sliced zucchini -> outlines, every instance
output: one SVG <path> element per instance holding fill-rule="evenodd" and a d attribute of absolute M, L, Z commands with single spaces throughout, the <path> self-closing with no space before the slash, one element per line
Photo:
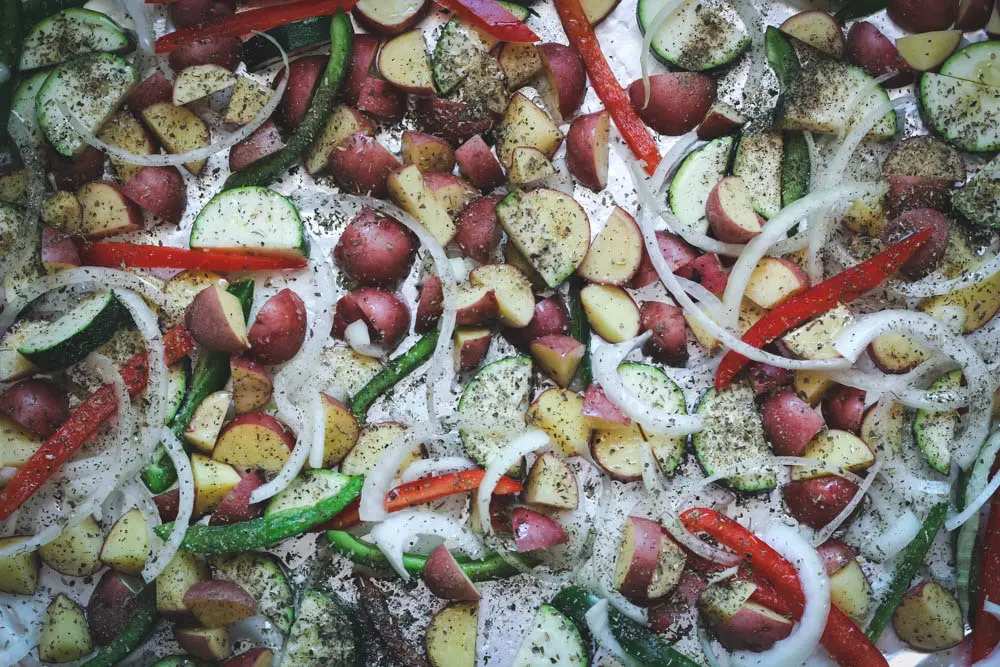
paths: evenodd
<path fill-rule="evenodd" d="M 757 461 L 764 461 L 770 458 L 770 449 L 765 438 L 761 420 L 754 402 L 754 394 L 750 388 L 741 384 L 736 384 L 720 392 L 710 389 L 702 395 L 696 410 L 703 419 L 703 429 L 692 437 L 695 454 L 707 475 L 712 475 Z M 776 474 L 772 471 L 760 471 L 741 474 L 727 479 L 726 483 L 735 490 L 753 492 L 773 489 L 777 484 Z"/>
<path fill-rule="evenodd" d="M 46 71 L 32 74 L 20 82 L 13 94 L 11 100 L 11 116 L 19 121 L 27 130 L 29 145 L 39 150 L 45 143 L 45 137 L 40 127 L 35 109 L 36 97 L 50 73 Z M 8 128 L 14 128 L 9 122 Z"/>
<path fill-rule="evenodd" d="M 333 470 L 319 469 L 304 471 L 287 487 L 270 500 L 265 511 L 265 516 L 269 516 L 282 511 L 313 506 L 322 499 L 336 495 L 351 478 Z"/>
<path fill-rule="evenodd" d="M 712 189 L 724 178 L 728 170 L 734 142 L 734 137 L 726 136 L 714 140 L 688 155 L 681 164 L 673 178 L 669 191 L 669 204 L 672 211 L 681 223 L 695 231 L 705 233 L 709 227 L 705 214 L 705 207 Z"/>
<path fill-rule="evenodd" d="M 781 166 L 781 198 L 783 208 L 808 195 L 811 177 L 811 161 L 808 145 L 802 132 L 785 132 L 784 137 L 784 148 Z"/>
<path fill-rule="evenodd" d="M 17 351 L 41 370 L 53 370 L 67 367 L 81 361 L 92 351 L 110 340 L 115 333 L 127 320 L 126 311 L 112 292 L 98 292 L 86 298 L 56 320 L 48 324 L 45 329 L 25 342 Z"/>
<path fill-rule="evenodd" d="M 956 78 L 990 87 L 1000 87 L 1000 42 L 994 41 L 981 41 L 970 44 L 952 55 L 941 66 L 939 70 L 940 75 Z"/>
<path fill-rule="evenodd" d="M 294 593 L 289 577 L 284 567 L 276 557 L 270 554 L 257 552 L 245 552 L 234 554 L 220 555 L 212 558 L 211 563 L 215 577 L 238 584 L 256 600 L 258 605 L 258 612 L 268 617 L 281 633 L 288 635 L 295 617 Z"/>
<path fill-rule="evenodd" d="M 133 46 L 126 32 L 113 19 L 102 13 L 83 8 L 70 8 L 59 12 L 36 24 L 24 39 L 19 68 L 24 71 L 56 65 L 76 56 L 94 52 L 127 53 Z"/>
<path fill-rule="evenodd" d="M 913 425 L 915 439 L 918 446 L 932 468 L 945 475 L 950 474 L 951 460 L 951 447 L 959 427 L 959 413 L 955 410 L 933 412 L 921 408 L 916 414 Z M 930 389 L 935 390 L 958 389 L 961 385 L 962 374 L 960 370 L 955 370 L 944 375 L 931 384 Z"/>
<path fill-rule="evenodd" d="M 576 625 L 568 618 L 551 605 L 542 604 L 535 616 L 533 627 L 525 638 L 513 660 L 512 667 L 549 667 L 555 665 L 570 667 L 586 667 L 589 663 L 589 652 Z"/>
<path fill-rule="evenodd" d="M 356 642 L 350 617 L 335 599 L 317 590 L 306 590 L 299 606 L 296 620 L 292 627 L 282 655 L 281 667 L 353 667 L 356 663 Z"/>
<path fill-rule="evenodd" d="M 721 0 L 685 0 L 658 29 L 652 40 L 651 49 L 656 57 L 669 65 L 693 71 L 708 70 L 726 65 L 736 60 L 751 43 L 746 28 L 740 16 L 730 4 Z M 640 30 L 645 34 L 648 29 L 656 27 L 649 25 L 668 0 L 639 0 L 637 6 L 637 18 Z"/>
<path fill-rule="evenodd" d="M 177 412 L 186 394 L 188 378 L 188 360 L 184 360 L 170 368 L 168 376 L 167 407 L 164 416 L 164 423 L 169 424 Z"/>
<path fill-rule="evenodd" d="M 800 71 L 801 65 L 790 37 L 777 28 L 769 25 L 765 32 L 765 52 L 770 66 L 782 87 L 786 87 Z"/>
<path fill-rule="evenodd" d="M 990 163 L 979 172 L 962 188 L 952 193 L 952 206 L 970 222 L 981 227 L 992 229 L 1000 229 L 1000 178 L 995 177 L 994 169 L 1000 166 L 1000 162 L 995 161 Z"/>
<path fill-rule="evenodd" d="M 781 132 L 766 130 L 746 133 L 742 135 L 736 148 L 732 171 L 734 175 L 741 177 L 751 193 L 755 210 L 766 219 L 777 214 L 782 205 L 782 166 L 784 154 L 784 140 Z"/>
<path fill-rule="evenodd" d="M 198 215 L 193 224 L 190 237 L 190 247 L 229 250 L 257 251 L 263 253 L 309 256 L 309 245 L 298 210 L 290 200 L 268 188 L 253 186 L 247 186 L 224 191 L 209 201 Z"/>
<path fill-rule="evenodd" d="M 64 105 L 83 126 L 96 133 L 117 109 L 138 80 L 138 73 L 134 66 L 120 57 L 109 53 L 95 53 L 77 57 L 56 67 L 43 84 L 36 97 L 36 112 L 40 126 L 46 138 L 61 155 L 72 157 L 82 151 L 88 144 L 71 126 L 59 105 Z"/>
<path fill-rule="evenodd" d="M 921 78 L 918 88 L 920 102 L 923 113 L 932 128 L 954 147 L 971 152 L 994 152 L 1000 149 L 1000 86 L 989 86 L 950 76 L 927 72 Z"/>
<path fill-rule="evenodd" d="M 483 367 L 465 387 L 457 407 L 463 421 L 459 432 L 464 447 L 469 456 L 485 467 L 505 445 L 524 430 L 526 413 L 531 392 L 532 360 L 525 356 L 516 356 L 498 360 Z"/>
<path fill-rule="evenodd" d="M 289 57 L 329 42 L 331 15 L 326 15 L 293 22 L 269 30 L 265 33 L 279 43 Z M 254 35 L 242 44 L 241 57 L 249 71 L 256 71 L 281 61 L 280 53 L 271 41 L 259 35 Z"/>

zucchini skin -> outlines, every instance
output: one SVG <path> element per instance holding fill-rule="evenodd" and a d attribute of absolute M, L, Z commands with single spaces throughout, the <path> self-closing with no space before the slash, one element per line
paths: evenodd
<path fill-rule="evenodd" d="M 782 88 L 787 87 L 789 83 L 802 69 L 797 55 L 788 37 L 777 28 L 769 26 L 765 33 L 765 51 L 769 64 L 776 75 Z"/>
<path fill-rule="evenodd" d="M 570 280 L 569 293 L 570 335 L 586 347 L 584 355 L 577 370 L 577 377 L 581 385 L 585 390 L 593 381 L 590 350 L 591 330 L 582 303 L 580 292 L 585 283 L 582 279 L 575 277 Z"/>
<path fill-rule="evenodd" d="M 12 93 L 13 94 L 23 38 L 26 31 L 22 30 L 23 16 L 24 11 L 20 0 L 2 0 L 0 7 L 2 26 L 0 30 L 0 62 L 8 71 L 7 79 L 0 86 L 0 126 L 6 130 L 10 114 Z"/>
<path fill-rule="evenodd" d="M 425 362 L 432 356 L 439 337 L 439 332 L 435 331 L 425 335 L 403 354 L 388 362 L 382 370 L 357 392 L 350 402 L 350 410 L 358 420 L 360 424 L 364 424 L 368 410 L 374 401 Z"/>
<path fill-rule="evenodd" d="M 611 630 L 625 652 L 643 664 L 665 667 L 695 667 L 699 664 L 674 649 L 644 627 L 633 621 L 613 607 L 609 607 L 608 612 Z M 570 586 L 557 593 L 550 604 L 569 618 L 581 628 L 587 628 L 585 615 L 590 608 L 601 599 L 578 586 Z"/>
<path fill-rule="evenodd" d="M 93 657 L 81 665 L 81 667 L 114 667 L 145 640 L 154 629 L 159 617 L 156 606 L 155 585 L 147 585 L 140 594 L 140 603 L 129 619 L 119 635 L 109 644 L 99 649 Z"/>
<path fill-rule="evenodd" d="M 343 10 L 339 9 L 333 16 L 330 26 L 330 38 L 331 48 L 330 57 L 323 75 L 314 93 L 305 117 L 283 148 L 277 152 L 252 164 L 245 169 L 231 174 L 224 183 L 223 190 L 252 185 L 265 186 L 297 162 L 302 154 L 307 150 L 324 126 L 332 105 L 333 100 L 345 76 L 352 48 L 354 34 L 351 20 Z"/>
<path fill-rule="evenodd" d="M 20 0 L 21 24 L 28 29 L 42 20 L 65 9 L 81 7 L 85 5 L 87 0 Z M 4 20 L 8 20 L 5 15 Z M 8 0 L 4 0 L 5 4 Z"/>
<path fill-rule="evenodd" d="M 286 52 L 293 52 L 301 49 L 314 47 L 329 41 L 331 16 L 320 16 L 287 24 L 268 30 L 266 34 L 274 38 Z M 249 71 L 254 71 L 273 61 L 280 61 L 280 54 L 271 42 L 260 36 L 255 36 L 243 43 L 242 58 Z"/>

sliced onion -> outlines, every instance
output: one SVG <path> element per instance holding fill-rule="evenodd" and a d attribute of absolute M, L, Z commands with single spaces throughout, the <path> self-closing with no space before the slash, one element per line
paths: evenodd
<path fill-rule="evenodd" d="M 151 18 L 146 8 L 144 0 L 121 0 L 122 4 L 135 24 L 138 47 L 142 55 L 148 57 L 154 55 L 154 44 L 155 36 Z"/>
<path fill-rule="evenodd" d="M 643 108 L 649 105 L 651 90 L 649 76 L 649 55 L 654 37 L 685 0 L 666 0 L 664 4 L 654 17 L 644 33 L 640 54 L 640 66 L 644 92 L 644 99 Z"/>
<path fill-rule="evenodd" d="M 490 508 L 490 503 L 496 486 L 502 476 L 525 455 L 538 450 L 548 445 L 550 440 L 546 433 L 537 429 L 530 428 L 503 447 L 490 461 L 486 468 L 477 493 L 477 505 L 482 532 L 487 535 L 493 535 Z"/>
<path fill-rule="evenodd" d="M 359 319 L 347 326 L 345 330 L 345 340 L 350 347 L 357 353 L 367 356 L 379 358 L 384 358 L 386 355 L 386 349 L 380 345 L 372 343 L 368 327 L 364 320 Z"/>
<path fill-rule="evenodd" d="M 662 480 L 659 473 L 659 468 L 654 458 L 650 444 L 647 440 L 643 439 L 640 443 L 640 462 L 642 466 L 642 479 L 647 492 L 655 496 L 663 492 L 664 488 Z"/>
<path fill-rule="evenodd" d="M 401 481 L 405 483 L 413 481 L 429 475 L 440 475 L 465 470 L 471 470 L 477 467 L 475 463 L 465 457 L 453 456 L 431 459 L 422 459 L 414 461 L 406 468 L 401 477 Z"/>
<path fill-rule="evenodd" d="M 855 369 L 848 369 L 829 373 L 828 377 L 838 383 L 871 392 L 892 393 L 900 403 L 912 408 L 940 411 L 959 409 L 966 406 L 969 401 L 969 393 L 965 388 L 947 389 L 912 389 L 912 371 L 903 375 L 890 375 L 879 372 L 866 372 Z"/>
<path fill-rule="evenodd" d="M 716 584 L 727 580 L 737 575 L 740 570 L 739 566 L 732 566 L 717 573 L 707 579 L 707 583 L 710 585 Z"/>
<path fill-rule="evenodd" d="M 324 461 L 326 441 L 326 421 L 325 408 L 323 398 L 321 392 L 315 392 L 315 398 L 311 404 L 311 414 L 312 434 L 308 462 L 310 467 L 314 469 L 319 469 L 324 467 Z"/>
<path fill-rule="evenodd" d="M 412 427 L 401 433 L 383 453 L 380 458 L 366 475 L 360 496 L 359 507 L 359 516 L 362 521 L 371 522 L 384 520 L 389 516 L 384 507 L 385 497 L 389 490 L 400 466 L 416 445 L 427 441 L 441 434 L 441 426 L 435 421 L 426 421 Z"/>
<path fill-rule="evenodd" d="M 609 613 L 609 605 L 607 599 L 601 599 L 587 610 L 585 618 L 588 629 L 598 644 L 610 652 L 627 667 L 641 667 L 645 664 L 626 653 L 614 635 L 610 626 Z"/>
<path fill-rule="evenodd" d="M 370 536 L 402 579 L 407 582 L 410 577 L 403 563 L 404 544 L 414 537 L 420 535 L 436 535 L 446 540 L 456 543 L 459 548 L 472 558 L 481 558 L 484 554 L 484 550 L 478 539 L 463 525 L 453 519 L 431 511 L 410 509 L 394 513 L 372 529 Z"/>
<path fill-rule="evenodd" d="M 179 549 L 193 513 L 195 490 L 191 464 L 181 444 L 168 428 L 162 428 L 161 433 L 161 440 L 167 453 L 171 459 L 177 472 L 179 494 L 178 509 L 169 537 L 153 558 L 147 561 L 142 571 L 143 580 L 150 582 L 158 577 L 176 554 Z"/>
<path fill-rule="evenodd" d="M 984 487 L 965 507 L 962 512 L 947 518 L 945 522 L 945 529 L 950 532 L 961 526 L 973 517 L 978 516 L 979 510 L 989 501 L 1000 486 L 1000 473 L 996 473 L 989 480 Z M 986 449 L 992 449 L 996 440 L 1000 438 L 1000 430 L 992 435 Z"/>
<path fill-rule="evenodd" d="M 851 515 L 864 499 L 869 489 L 881 471 L 883 460 L 879 460 L 869 469 L 866 477 L 858 487 L 854 496 L 844 508 L 840 511 L 836 517 L 814 535 L 812 542 L 815 546 L 823 545 L 830 537 Z"/>
<path fill-rule="evenodd" d="M 39 592 L 34 597 L 5 594 L 0 594 L 0 664 L 15 665 L 29 654 L 38 643 L 38 636 L 49 600 L 45 595 Z"/>
<path fill-rule="evenodd" d="M 947 294 L 974 285 L 984 282 L 1000 273 L 1000 253 L 982 266 L 973 271 L 965 272 L 960 276 L 952 279 L 944 279 L 930 276 L 914 282 L 892 281 L 889 284 L 894 290 L 903 295 L 916 298 L 921 298 Z"/>
<path fill-rule="evenodd" d="M 314 446 L 313 442 L 315 425 L 314 417 L 323 415 L 323 409 L 321 397 L 319 392 L 314 392 L 312 402 L 313 409 L 308 412 L 306 417 L 299 425 L 296 435 L 296 442 L 289 457 L 285 462 L 278 474 L 270 481 L 254 490 L 251 495 L 250 503 L 259 503 L 272 497 L 289 486 L 303 468 Z M 321 423 L 325 426 L 325 420 Z"/>
<path fill-rule="evenodd" d="M 593 355 L 594 376 L 610 400 L 632 419 L 641 424 L 643 428 L 659 434 L 676 436 L 694 433 L 703 429 L 701 416 L 671 413 L 657 409 L 641 401 L 626 387 L 617 370 L 620 363 L 631 351 L 644 344 L 651 335 L 651 331 L 623 343 L 601 345 Z"/>

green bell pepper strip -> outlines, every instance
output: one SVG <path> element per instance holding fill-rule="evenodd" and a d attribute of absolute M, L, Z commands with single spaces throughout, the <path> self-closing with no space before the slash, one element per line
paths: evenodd
<path fill-rule="evenodd" d="M 179 549 L 193 553 L 208 554 L 239 552 L 270 547 L 286 539 L 300 535 L 331 519 L 359 495 L 363 485 L 363 476 L 353 476 L 336 494 L 322 499 L 310 507 L 287 509 L 249 521 L 226 525 L 193 525 L 188 528 Z M 154 528 L 155 533 L 164 540 L 168 537 L 173 527 L 173 522 Z"/>
<path fill-rule="evenodd" d="M 20 0 L 1 0 L 0 5 L 0 19 L 2 27 L 0 31 L 0 63 L 7 73 L 0 86 L 0 128 L 6 131 L 10 113 L 11 99 L 19 66 L 20 55 L 23 37 L 22 20 L 23 9 Z"/>
<path fill-rule="evenodd" d="M 570 333 L 572 337 L 585 345 L 584 355 L 577 369 L 576 376 L 585 390 L 593 381 L 590 350 L 591 330 L 582 303 L 580 292 L 585 283 L 582 279 L 575 277 L 570 280 L 569 289 Z"/>
<path fill-rule="evenodd" d="M 309 147 L 324 127 L 335 96 L 344 78 L 352 51 L 353 31 L 351 20 L 342 9 L 335 13 L 330 25 L 330 58 L 309 105 L 306 115 L 282 149 L 256 162 L 242 170 L 232 173 L 223 186 L 223 190 L 247 186 L 264 186 L 274 180 L 282 173 L 297 163 L 300 157 Z"/>
<path fill-rule="evenodd" d="M 179 439 L 189 424 L 196 410 L 207 396 L 223 388 L 229 378 L 229 355 L 222 353 L 205 351 L 200 356 L 193 373 L 190 385 L 184 399 L 169 425 L 174 435 Z M 162 447 L 157 450 L 154 461 L 142 472 L 142 479 L 151 493 L 156 494 L 166 491 L 178 479 L 171 460 Z M 254 289 L 254 280 L 246 279 L 232 284 L 227 291 L 239 299 L 245 318 L 248 318 L 253 299 Z"/>
<path fill-rule="evenodd" d="M 646 665 L 654 665 L 660 667 L 697 667 L 697 663 L 673 648 L 647 628 L 630 619 L 613 607 L 609 607 L 608 613 L 611 632 L 628 655 Z M 569 586 L 558 593 L 550 603 L 583 629 L 587 629 L 586 612 L 602 599 L 577 586 Z"/>
<path fill-rule="evenodd" d="M 887 4 L 886 0 L 847 0 L 847 2 L 836 3 L 841 5 L 839 9 L 835 12 L 834 17 L 837 21 L 842 23 L 847 21 L 864 17 L 878 12 L 886 8 Z"/>
<path fill-rule="evenodd" d="M 775 73 L 782 88 L 787 87 L 791 81 L 801 71 L 801 65 L 789 37 L 773 26 L 769 26 L 765 33 L 765 52 L 770 66 Z"/>
<path fill-rule="evenodd" d="M 404 353 L 388 362 L 383 369 L 353 396 L 350 402 L 351 411 L 361 424 L 364 424 L 368 410 L 374 401 L 423 364 L 432 356 L 438 340 L 439 332 L 435 331 L 425 335 Z"/>
<path fill-rule="evenodd" d="M 867 636 L 875 643 L 891 620 L 893 613 L 902 600 L 919 568 L 922 564 L 931 545 L 947 514 L 948 503 L 940 503 L 932 508 L 925 519 L 919 532 L 898 557 L 892 579 L 879 606 L 876 610 L 866 630 Z"/>
<path fill-rule="evenodd" d="M 374 568 L 387 568 L 391 567 L 387 558 L 376 546 L 363 542 L 347 531 L 332 530 L 326 532 L 326 536 L 334 550 L 355 563 Z M 503 578 L 518 574 L 517 570 L 497 554 L 492 554 L 481 560 L 473 560 L 460 556 L 456 557 L 460 567 L 473 582 Z M 403 553 L 403 567 L 411 574 L 422 575 L 428 557 L 422 555 Z"/>
<path fill-rule="evenodd" d="M 123 629 L 111 643 L 99 649 L 94 656 L 81 665 L 81 667 L 114 667 L 141 644 L 152 632 L 158 619 L 156 603 L 155 585 L 147 585 L 140 594 L 140 602 L 138 608 L 131 613 Z"/>

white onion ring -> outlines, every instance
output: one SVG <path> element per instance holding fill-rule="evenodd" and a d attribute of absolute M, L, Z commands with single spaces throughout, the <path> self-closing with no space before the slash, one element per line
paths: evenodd
<path fill-rule="evenodd" d="M 441 426 L 435 421 L 425 421 L 414 426 L 397 436 L 391 445 L 385 449 L 381 457 L 365 476 L 359 502 L 359 516 L 362 521 L 371 522 L 384 521 L 389 515 L 384 506 L 385 498 L 391 487 L 397 471 L 404 460 L 412 451 L 416 445 L 441 435 Z"/>
<path fill-rule="evenodd" d="M 640 54 L 640 66 L 644 92 L 644 99 L 643 108 L 649 105 L 651 90 L 649 76 L 649 54 L 654 36 L 666 23 L 685 0 L 665 0 L 664 4 L 654 17 L 643 36 Z"/>
<path fill-rule="evenodd" d="M 147 12 L 144 0 L 119 0 L 135 23 L 138 47 L 142 55 L 148 57 L 153 56 L 155 36 L 151 18 Z"/>
<path fill-rule="evenodd" d="M 546 433 L 537 429 L 529 428 L 522 434 L 504 446 L 502 450 L 496 453 L 486 468 L 477 493 L 477 505 L 482 532 L 487 535 L 493 535 L 493 528 L 491 520 L 490 503 L 497 484 L 506 471 L 528 453 L 534 452 L 548 445 L 550 440 Z"/>
<path fill-rule="evenodd" d="M 176 554 L 179 549 L 193 513 L 195 490 L 191 464 L 185 451 L 170 429 L 164 427 L 161 431 L 161 440 L 168 455 L 172 461 L 177 474 L 179 494 L 178 509 L 171 532 L 168 538 L 152 559 L 148 560 L 142 570 L 143 579 L 147 582 L 151 582 L 159 576 Z"/>
<path fill-rule="evenodd" d="M 314 447 L 315 428 L 314 417 L 323 414 L 322 400 L 319 392 L 314 392 L 312 402 L 313 409 L 306 412 L 305 417 L 299 424 L 296 433 L 296 442 L 289 457 L 285 462 L 278 474 L 270 481 L 254 490 L 251 495 L 251 503 L 263 502 L 288 487 L 304 467 Z M 325 420 L 323 423 L 325 435 Z"/>
<path fill-rule="evenodd" d="M 326 424 L 325 409 L 322 392 L 315 392 L 315 398 L 311 403 L 311 408 L 310 413 L 312 429 L 312 436 L 308 459 L 308 463 L 311 468 L 316 469 L 323 468 L 326 440 Z"/>
<path fill-rule="evenodd" d="M 372 343 L 368 326 L 363 319 L 359 319 L 347 326 L 344 333 L 345 342 L 356 352 L 362 355 L 378 358 L 384 358 L 386 355 L 386 350 L 380 345 Z"/>
<path fill-rule="evenodd" d="M 472 558 L 481 558 L 484 554 L 484 550 L 478 539 L 462 524 L 450 518 L 430 511 L 409 509 L 395 513 L 375 526 L 370 533 L 372 540 L 385 555 L 394 569 L 404 581 L 408 581 L 410 576 L 403 564 L 404 543 L 416 535 L 435 535 L 456 543 L 459 548 Z"/>
<path fill-rule="evenodd" d="M 459 471 L 476 469 L 476 464 L 467 458 L 458 456 L 416 460 L 406 468 L 400 478 L 402 483 L 408 483 L 429 475 L 435 476 Z"/>
<path fill-rule="evenodd" d="M 880 472 L 884 461 L 879 460 L 869 469 L 866 477 L 858 487 L 854 496 L 844 508 L 826 525 L 815 533 L 812 541 L 813 545 L 818 546 L 826 542 L 832 535 L 851 515 L 864 499 L 869 489 Z"/>

